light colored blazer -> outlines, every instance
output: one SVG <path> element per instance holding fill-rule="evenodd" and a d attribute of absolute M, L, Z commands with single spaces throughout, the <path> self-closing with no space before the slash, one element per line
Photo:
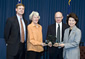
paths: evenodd
<path fill-rule="evenodd" d="M 71 28 L 67 28 L 64 33 L 64 41 L 63 42 L 65 45 L 64 49 L 63 54 L 64 59 L 80 59 L 80 52 L 79 45 L 81 38 L 81 31 L 82 30 L 78 29 L 75 25 L 70 33 L 70 36 L 69 33 L 69 29 Z"/>

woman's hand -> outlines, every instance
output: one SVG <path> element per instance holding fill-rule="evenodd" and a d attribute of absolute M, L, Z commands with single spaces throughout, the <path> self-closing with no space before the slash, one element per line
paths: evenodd
<path fill-rule="evenodd" d="M 64 47 L 66 45 L 64 44 L 59 44 L 60 47 Z"/>
<path fill-rule="evenodd" d="M 47 46 L 47 44 L 45 43 L 41 43 L 42 46 Z"/>

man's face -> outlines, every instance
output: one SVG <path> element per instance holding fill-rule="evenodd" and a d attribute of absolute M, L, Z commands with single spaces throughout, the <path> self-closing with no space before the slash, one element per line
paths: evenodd
<path fill-rule="evenodd" d="M 20 15 L 23 15 L 24 13 L 24 6 L 18 6 L 16 9 L 16 13 Z"/>
<path fill-rule="evenodd" d="M 63 18 L 62 13 L 58 12 L 55 14 L 55 19 L 56 23 L 61 23 Z"/>

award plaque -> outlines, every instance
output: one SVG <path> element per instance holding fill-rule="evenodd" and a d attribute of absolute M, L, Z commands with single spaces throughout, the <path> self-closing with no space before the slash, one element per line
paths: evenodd
<path fill-rule="evenodd" d="M 51 44 L 58 43 L 56 36 L 50 35 L 48 35 L 47 40 L 45 42 L 47 45 L 50 41 L 51 42 L 53 43 Z"/>

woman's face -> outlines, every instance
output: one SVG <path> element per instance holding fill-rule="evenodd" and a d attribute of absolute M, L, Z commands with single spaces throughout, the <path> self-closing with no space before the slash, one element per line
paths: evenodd
<path fill-rule="evenodd" d="M 70 17 L 68 21 L 69 26 L 71 27 L 75 26 L 76 22 L 74 18 Z"/>
<path fill-rule="evenodd" d="M 35 24 L 37 24 L 39 20 L 39 16 L 34 15 L 32 19 L 32 22 Z"/>

